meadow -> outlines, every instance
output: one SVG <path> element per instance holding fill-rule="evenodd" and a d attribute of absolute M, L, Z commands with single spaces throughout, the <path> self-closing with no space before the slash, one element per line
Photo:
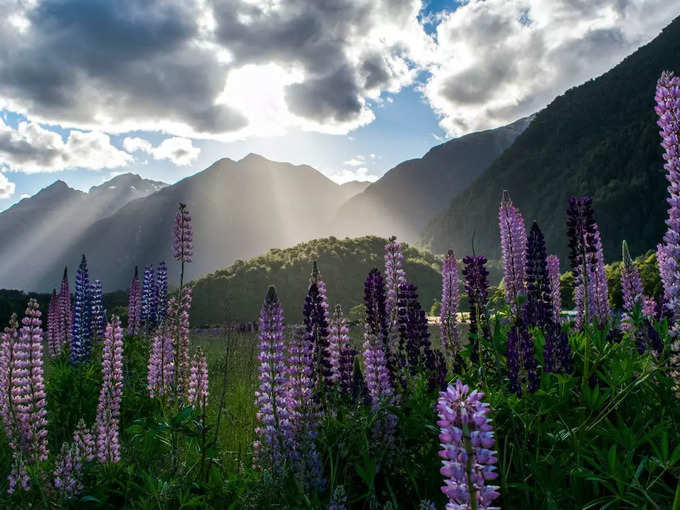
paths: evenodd
<path fill-rule="evenodd" d="M 498 217 L 504 278 L 500 287 L 489 287 L 487 259 L 475 253 L 459 258 L 451 250 L 443 257 L 439 324 L 431 324 L 405 268 L 402 247 L 393 237 L 385 244 L 384 263 L 353 284 L 363 288 L 364 304 L 349 315 L 337 305 L 316 263 L 309 270 L 305 298 L 296 309 L 283 309 L 275 287 L 263 288 L 259 322 L 191 331 L 192 284 L 182 281 L 169 291 L 165 263 L 133 271 L 125 324 L 104 309 L 101 281 L 89 281 L 86 256 L 81 260 L 72 294 L 66 272 L 44 315 L 34 298 L 28 301 L 23 319 L 13 316 L 0 338 L 0 475 L 0 506 L 8 508 L 69 508 L 396 509 L 595 508 L 680 509 L 680 240 L 680 79 L 664 72 L 657 85 L 657 108 L 670 192 L 668 230 L 656 253 L 656 276 L 664 285 L 650 294 L 623 238 L 618 276 L 622 307 L 612 307 L 614 290 L 608 280 L 597 217 L 590 197 L 571 197 L 563 209 L 570 256 L 567 262 L 549 254 L 539 224 L 527 223 L 507 192 L 500 199 Z M 179 203 L 171 240 L 182 276 L 194 250 L 189 206 Z M 562 309 L 562 272 L 571 269 L 574 310 Z"/>

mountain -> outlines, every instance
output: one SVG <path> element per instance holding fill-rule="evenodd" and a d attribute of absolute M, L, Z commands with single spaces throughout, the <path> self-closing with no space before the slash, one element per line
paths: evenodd
<path fill-rule="evenodd" d="M 59 180 L 30 197 L 22 200 L 0 214 L 0 238 L 4 241 L 0 246 L 0 258 L 4 261 L 0 266 L 0 287 L 48 290 L 58 283 L 59 266 L 63 271 L 64 256 L 79 233 L 100 219 L 114 213 L 132 200 L 148 196 L 162 188 L 166 184 L 145 179 L 133 174 L 122 174 L 98 186 L 92 187 L 88 193 L 72 189 L 64 181 Z M 51 275 L 49 282 L 42 279 L 46 273 Z"/>
<path fill-rule="evenodd" d="M 473 235 L 476 251 L 496 258 L 500 254 L 497 212 L 502 190 L 507 189 L 528 222 L 536 219 L 545 233 L 548 250 L 565 258 L 567 253 L 565 212 L 568 195 L 592 195 L 596 217 L 602 233 L 605 255 L 608 260 L 619 258 L 621 239 L 627 239 L 632 252 L 639 254 L 655 246 L 663 235 L 667 208 L 665 175 L 654 106 L 655 83 L 664 69 L 680 71 L 680 17 L 671 23 L 657 38 L 628 57 L 610 71 L 566 92 L 538 114 L 529 126 L 502 155 L 467 189 L 453 198 L 449 208 L 430 223 L 423 234 L 424 243 L 438 253 L 452 247 L 459 255 L 469 252 Z"/>
<path fill-rule="evenodd" d="M 363 303 L 363 283 L 369 271 L 374 267 L 383 268 L 385 239 L 373 236 L 339 239 L 333 237 L 318 239 L 286 249 L 273 249 L 263 255 L 244 261 L 240 260 L 228 267 L 200 279 L 193 285 L 193 301 L 191 318 L 193 326 L 202 326 L 227 323 L 234 321 L 248 321 L 257 319 L 268 285 L 275 285 L 285 312 L 287 325 L 301 322 L 303 305 L 313 262 L 318 261 L 320 271 L 327 288 L 330 307 L 341 304 L 346 314 L 351 306 Z M 425 310 L 429 310 L 434 298 L 441 296 L 440 261 L 430 253 L 407 246 L 403 246 L 406 273 L 409 281 L 418 286 L 421 304 Z"/>
<path fill-rule="evenodd" d="M 503 127 L 468 134 L 432 148 L 421 158 L 404 161 L 392 169 L 361 193 L 346 202 L 340 210 L 332 230 L 339 235 L 387 234 L 411 241 L 418 240 L 423 227 L 437 214 L 446 208 L 453 195 L 464 190 L 525 130 L 531 119 L 525 118 Z"/>
<path fill-rule="evenodd" d="M 349 199 L 364 191 L 372 182 L 366 181 L 359 181 L 355 180 L 344 183 L 340 185 L 341 190 L 344 194 L 345 201 Z"/>
<path fill-rule="evenodd" d="M 240 160 L 221 159 L 203 171 L 140 199 L 131 201 L 115 212 L 80 230 L 67 251 L 57 259 L 51 261 L 49 269 L 31 281 L 30 289 L 49 289 L 59 278 L 58 270 L 65 262 L 74 267 L 83 252 L 87 255 L 91 278 L 101 278 L 105 290 L 127 289 L 135 265 L 156 264 L 164 259 L 168 264 L 170 282 L 179 282 L 179 270 L 173 259 L 172 246 L 172 232 L 175 213 L 179 202 L 187 203 L 192 218 L 195 247 L 193 262 L 185 266 L 185 282 L 242 259 L 251 257 L 275 247 L 284 247 L 326 235 L 328 226 L 348 192 L 310 166 L 275 162 L 253 153 Z"/>

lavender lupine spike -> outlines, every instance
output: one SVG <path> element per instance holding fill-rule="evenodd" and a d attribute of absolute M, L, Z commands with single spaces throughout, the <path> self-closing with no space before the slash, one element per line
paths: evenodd
<path fill-rule="evenodd" d="M 123 334 L 118 317 L 114 315 L 111 321 L 107 326 L 104 337 L 102 355 L 102 386 L 100 392 L 95 426 L 96 436 L 96 455 L 99 463 L 117 463 L 120 459 L 119 426 L 120 409 L 123 383 Z"/>
<path fill-rule="evenodd" d="M 596 291 L 596 285 L 593 275 L 593 268 L 597 263 L 597 250 L 595 236 L 597 230 L 592 205 L 592 199 L 588 197 L 578 197 L 571 196 L 568 201 L 567 216 L 567 223 L 571 266 L 574 272 L 574 300 L 577 310 L 576 327 L 580 328 L 591 321 L 593 315 L 597 313 L 595 297 Z"/>
<path fill-rule="evenodd" d="M 76 276 L 76 280 L 74 296 L 74 314 L 72 330 L 71 347 L 71 364 L 78 364 L 86 362 L 90 357 L 92 335 L 91 292 L 86 256 L 83 254 Z"/>
<path fill-rule="evenodd" d="M 560 259 L 555 255 L 549 255 L 546 259 L 548 275 L 550 286 L 551 296 L 551 300 L 553 308 L 553 317 L 556 323 L 560 324 L 561 308 L 561 294 L 560 271 Z"/>
<path fill-rule="evenodd" d="M 59 305 L 58 308 L 58 323 L 57 332 L 61 349 L 70 344 L 72 331 L 72 323 L 73 319 L 71 305 L 71 300 L 67 269 L 65 266 L 58 296 Z"/>
<path fill-rule="evenodd" d="M 71 444 L 65 443 L 63 444 L 61 453 L 55 464 L 53 485 L 66 499 L 70 499 L 80 494 L 84 487 L 82 481 L 82 470 L 84 462 L 91 462 L 94 458 L 94 440 L 90 432 L 85 426 L 85 422 L 81 419 L 78 424 L 73 436 L 73 440 Z"/>
<path fill-rule="evenodd" d="M 621 285 L 623 297 L 623 303 L 624 309 L 628 312 L 632 312 L 635 306 L 643 301 L 643 296 L 642 281 L 639 272 L 635 266 L 629 252 L 625 239 L 622 243 L 622 256 Z"/>
<path fill-rule="evenodd" d="M 92 462 L 95 458 L 95 439 L 90 430 L 86 425 L 83 419 L 81 417 L 77 425 L 73 435 L 73 444 L 77 447 L 85 462 Z"/>
<path fill-rule="evenodd" d="M 467 256 L 462 259 L 465 266 L 462 272 L 465 279 L 465 287 L 468 297 L 470 322 L 469 333 L 469 337 L 471 348 L 471 353 L 470 357 L 472 361 L 476 362 L 481 359 L 482 340 L 486 339 L 490 339 L 490 333 L 488 321 L 487 300 L 488 302 L 488 271 L 485 266 L 487 259 L 482 256 Z"/>
<path fill-rule="evenodd" d="M 189 343 L 190 337 L 190 313 L 192 301 L 192 287 L 183 287 L 181 299 L 177 312 L 178 316 L 176 320 L 177 325 L 174 351 L 175 369 L 176 384 L 179 391 L 186 399 L 188 395 L 188 387 L 190 372 L 190 347 Z"/>
<path fill-rule="evenodd" d="M 175 218 L 173 233 L 173 249 L 175 259 L 180 262 L 181 267 L 180 274 L 180 293 L 183 286 L 184 280 L 184 274 L 185 264 L 192 262 L 193 252 L 193 235 L 191 218 L 186 204 L 180 202 L 178 208 Z"/>
<path fill-rule="evenodd" d="M 396 237 L 391 237 L 385 247 L 385 271 L 384 281 L 386 294 L 385 299 L 385 308 L 388 324 L 391 334 L 392 344 L 398 336 L 398 296 L 399 288 L 407 283 L 405 270 L 403 268 L 404 257 L 401 244 L 396 241 Z M 390 345 L 391 350 L 396 346 Z"/>
<path fill-rule="evenodd" d="M 307 339 L 314 348 L 313 361 L 313 384 L 318 395 L 325 391 L 327 384 L 331 382 L 331 366 L 329 348 L 329 335 L 328 306 L 326 298 L 322 291 L 325 287 L 318 288 L 321 281 L 316 263 L 315 264 L 303 308 L 303 320 L 306 330 Z"/>
<path fill-rule="evenodd" d="M 141 313 L 141 322 L 147 331 L 154 329 L 156 316 L 156 300 L 155 277 L 154 270 L 152 265 L 147 265 L 144 269 L 142 284 Z"/>
<path fill-rule="evenodd" d="M 595 224 L 595 262 L 591 268 L 591 275 L 594 282 L 594 302 L 595 306 L 593 315 L 601 325 L 608 323 L 611 314 L 609 304 L 609 298 L 603 251 L 600 232 Z"/>
<path fill-rule="evenodd" d="M 441 328 L 441 337 L 442 345 L 447 356 L 451 360 L 455 359 L 461 348 L 461 344 L 458 332 L 458 317 L 460 302 L 460 296 L 458 268 L 454 252 L 449 250 L 444 260 L 442 271 L 442 289 L 440 322 Z"/>
<path fill-rule="evenodd" d="M 571 373 L 573 369 L 573 363 L 571 354 L 571 350 L 567 333 L 556 329 L 547 334 L 544 347 L 544 363 L 543 367 L 546 372 L 559 373 Z"/>
<path fill-rule="evenodd" d="M 278 474 L 283 468 L 285 460 L 291 441 L 291 424 L 287 413 L 284 334 L 284 314 L 274 287 L 269 287 L 259 318 L 259 385 L 255 395 L 255 400 L 257 424 L 255 430 L 254 456 L 255 468 L 269 469 Z"/>
<path fill-rule="evenodd" d="M 100 338 L 104 335 L 106 323 L 105 318 L 105 312 L 103 302 L 103 290 L 101 280 L 94 280 L 91 285 L 91 313 L 93 334 Z"/>
<path fill-rule="evenodd" d="M 342 357 L 349 346 L 350 337 L 346 319 L 344 317 L 341 305 L 337 305 L 330 323 L 329 336 L 329 359 L 331 366 L 331 373 L 330 380 L 337 385 L 340 381 L 342 377 Z"/>
<path fill-rule="evenodd" d="M 668 248 L 664 244 L 660 243 L 657 246 L 656 259 L 661 281 L 663 285 L 664 293 L 663 298 L 664 304 L 667 309 L 671 309 L 667 304 L 671 302 L 673 286 L 673 278 L 672 274 L 676 267 L 676 262 L 670 257 Z"/>
<path fill-rule="evenodd" d="M 527 300 L 525 308 L 526 319 L 529 326 L 539 326 L 545 334 L 556 326 L 553 314 L 552 295 L 547 265 L 547 260 L 544 237 L 537 223 L 533 221 L 527 244 L 527 265 L 526 270 Z"/>
<path fill-rule="evenodd" d="M 499 210 L 499 225 L 504 268 L 505 297 L 507 303 L 517 314 L 516 303 L 518 296 L 525 293 L 526 255 L 527 237 L 523 218 L 519 210 L 513 205 L 508 192 L 504 190 Z"/>
<path fill-rule="evenodd" d="M 169 394 L 173 385 L 175 376 L 174 355 L 174 348 L 171 336 L 166 328 L 161 328 L 153 337 L 151 350 L 149 359 L 147 377 L 147 387 L 150 398 L 160 397 Z"/>
<path fill-rule="evenodd" d="M 312 488 L 317 489 L 323 486 L 322 467 L 315 441 L 318 434 L 318 425 L 319 411 L 313 390 L 314 374 L 313 368 L 314 350 L 314 345 L 310 340 L 305 327 L 297 327 L 294 332 L 288 348 L 286 375 L 286 410 L 291 426 L 292 441 L 288 457 L 298 477 L 303 483 L 307 489 Z"/>
<path fill-rule="evenodd" d="M 156 274 L 156 301 L 157 305 L 156 322 L 159 325 L 163 323 L 167 316 L 168 287 L 167 268 L 165 262 L 160 262 Z"/>
<path fill-rule="evenodd" d="M 48 315 L 46 337 L 48 349 L 48 356 L 53 357 L 58 356 L 61 351 L 61 343 L 59 337 L 59 317 L 60 313 L 59 306 L 59 299 L 56 292 L 56 289 L 53 290 L 48 307 Z"/>
<path fill-rule="evenodd" d="M 209 393 L 209 378 L 207 361 L 205 355 L 199 347 L 194 355 L 191 362 L 188 395 L 188 404 L 195 408 L 205 409 L 207 405 Z"/>
<path fill-rule="evenodd" d="M 540 379 L 537 372 L 537 363 L 535 359 L 535 348 L 532 335 L 527 326 L 527 322 L 521 318 L 515 318 L 515 324 L 510 329 L 508 333 L 506 349 L 506 359 L 509 382 L 509 391 L 520 396 L 524 387 L 531 393 L 537 391 L 540 386 Z"/>
<path fill-rule="evenodd" d="M 136 265 L 133 277 L 129 288 L 128 321 L 127 332 L 131 335 L 139 334 L 141 327 L 141 293 L 142 291 L 138 274 L 138 268 Z"/>
<path fill-rule="evenodd" d="M 443 465 L 440 471 L 444 477 L 445 485 L 440 488 L 449 501 L 446 509 L 467 510 L 492 510 L 492 501 L 499 497 L 499 487 L 488 483 L 498 478 L 495 466 L 497 462 L 496 453 L 493 449 L 495 441 L 491 421 L 488 416 L 490 410 L 488 404 L 481 402 L 485 394 L 475 391 L 469 392 L 469 387 L 458 380 L 455 385 L 449 385 L 446 391 L 441 392 L 437 405 L 438 419 L 437 424 L 440 429 L 439 437 L 442 449 L 439 453 Z"/>

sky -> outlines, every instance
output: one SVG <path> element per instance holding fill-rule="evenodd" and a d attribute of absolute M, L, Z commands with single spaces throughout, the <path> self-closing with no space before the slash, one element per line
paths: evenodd
<path fill-rule="evenodd" d="M 375 180 L 402 160 L 421 156 L 434 145 L 469 132 L 498 127 L 540 110 L 562 92 L 602 73 L 654 37 L 680 13 L 678 3 L 663 0 L 21 0 L 0 0 L 0 193 L 0 211 L 59 179 L 82 191 L 127 171 L 170 184 L 202 170 L 221 157 L 240 159 L 252 151 L 274 160 L 309 164 L 337 182 Z"/>

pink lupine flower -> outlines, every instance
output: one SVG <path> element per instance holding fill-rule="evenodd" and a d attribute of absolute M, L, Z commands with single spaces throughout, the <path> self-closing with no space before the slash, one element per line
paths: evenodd
<path fill-rule="evenodd" d="M 171 336 L 167 328 L 163 326 L 154 336 L 152 342 L 152 346 L 148 364 L 147 387 L 150 397 L 153 398 L 168 394 L 173 386 L 175 374 L 174 357 L 174 349 Z"/>
<path fill-rule="evenodd" d="M 54 357 L 60 353 L 61 349 L 61 343 L 59 338 L 58 327 L 59 303 L 56 289 L 54 289 L 51 296 L 48 307 L 48 315 L 46 337 L 49 356 Z"/>
<path fill-rule="evenodd" d="M 514 206 L 508 192 L 504 190 L 499 210 L 499 223 L 504 269 L 504 282 L 506 303 L 515 309 L 518 296 L 525 293 L 526 259 L 527 236 L 523 218 L 518 208 Z"/>
<path fill-rule="evenodd" d="M 190 371 L 188 394 L 188 402 L 191 406 L 204 409 L 206 406 L 209 393 L 209 382 L 207 361 L 205 355 L 199 347 L 192 360 Z"/>
<path fill-rule="evenodd" d="M 330 380 L 337 384 L 340 381 L 342 368 L 342 355 L 349 346 L 350 337 L 346 319 L 344 318 L 341 306 L 337 305 L 330 323 L 329 334 L 329 356 L 331 367 L 331 373 Z"/>
<path fill-rule="evenodd" d="M 134 335 L 140 332 L 141 328 L 141 297 L 142 290 L 138 273 L 138 267 L 135 267 L 134 275 L 129 288 L 128 322 L 127 331 L 129 335 Z"/>
<path fill-rule="evenodd" d="M 96 456 L 100 463 L 117 463 L 120 459 L 119 426 L 120 407 L 122 395 L 123 371 L 123 334 L 118 317 L 114 315 L 106 328 L 103 344 L 102 359 L 102 385 L 100 393 L 95 427 L 96 435 Z"/>
<path fill-rule="evenodd" d="M 555 255 L 549 255 L 546 259 L 548 274 L 551 292 L 551 297 L 553 309 L 554 320 L 558 323 L 560 322 L 561 308 L 561 294 L 560 271 L 560 259 Z"/>
<path fill-rule="evenodd" d="M 456 259 L 453 251 L 449 250 L 444 260 L 442 271 L 442 289 L 440 321 L 442 345 L 447 356 L 451 359 L 455 358 L 461 348 L 461 344 L 458 332 L 458 317 L 460 300 L 459 289 L 459 277 Z"/>
<path fill-rule="evenodd" d="M 173 233 L 174 233 L 173 243 L 175 259 L 183 263 L 191 263 L 193 254 L 193 235 L 191 223 L 191 218 L 186 204 L 180 203 L 176 214 Z"/>

